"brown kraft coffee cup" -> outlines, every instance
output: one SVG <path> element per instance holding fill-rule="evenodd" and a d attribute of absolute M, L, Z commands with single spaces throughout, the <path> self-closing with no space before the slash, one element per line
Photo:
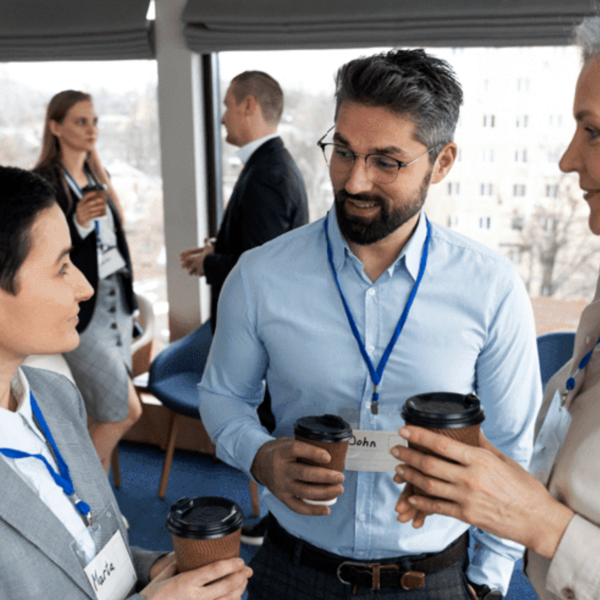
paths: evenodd
<path fill-rule="evenodd" d="M 326 450 L 331 455 L 331 462 L 324 464 L 302 459 L 303 463 L 343 472 L 349 442 L 352 437 L 352 429 L 346 421 L 335 415 L 326 414 L 324 415 L 303 417 L 297 420 L 294 426 L 294 438 Z M 315 500 L 303 499 L 307 504 L 324 505 L 332 505 L 336 503 L 337 497 L 326 500 Z"/>
<path fill-rule="evenodd" d="M 476 395 L 472 393 L 467 395 L 447 392 L 434 392 L 413 396 L 407 399 L 403 407 L 401 414 L 407 425 L 416 425 L 474 447 L 479 446 L 479 435 L 480 425 L 484 420 L 485 416 L 479 400 Z M 416 444 L 408 442 L 409 446 L 425 454 L 439 456 L 433 452 Z M 426 496 L 431 496 L 419 488 L 414 487 L 415 494 Z M 441 456 L 442 460 L 449 460 Z"/>
<path fill-rule="evenodd" d="M 179 572 L 183 572 L 204 566 L 219 560 L 237 557 L 240 550 L 241 534 L 244 518 L 241 508 L 234 502 L 226 498 L 212 497 L 199 497 L 192 499 L 184 497 L 172 506 L 167 519 L 167 528 L 171 534 Z"/>

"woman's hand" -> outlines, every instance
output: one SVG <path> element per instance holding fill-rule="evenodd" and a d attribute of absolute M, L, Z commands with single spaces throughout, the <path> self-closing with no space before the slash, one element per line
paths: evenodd
<path fill-rule="evenodd" d="M 399 521 L 404 523 L 414 519 L 418 527 L 428 514 L 439 514 L 454 517 L 494 534 L 520 543 L 551 560 L 574 512 L 551 496 L 543 484 L 514 461 L 500 452 L 480 432 L 480 447 L 476 448 L 418 427 L 406 426 L 399 431 L 400 435 L 411 442 L 453 461 L 457 464 L 401 446 L 394 447 L 391 453 L 406 464 L 397 466 L 398 479 L 422 489 L 435 498 L 419 496 L 400 497 L 396 507 Z"/>
<path fill-rule="evenodd" d="M 150 584 L 141 591 L 140 595 L 148 600 L 235 600 L 240 598 L 246 588 L 248 579 L 252 574 L 252 570 L 244 565 L 243 560 L 238 558 L 219 561 L 200 568 L 182 573 L 176 575 L 176 562 L 167 558 L 172 555 L 167 555 L 156 562 L 153 568 L 164 558 L 166 566 L 162 572 L 154 576 Z"/>
<path fill-rule="evenodd" d="M 103 191 L 94 191 L 86 192 L 76 206 L 75 216 L 80 226 L 85 228 L 89 226 L 89 221 L 106 215 L 107 206 L 106 191 L 102 190 Z"/>

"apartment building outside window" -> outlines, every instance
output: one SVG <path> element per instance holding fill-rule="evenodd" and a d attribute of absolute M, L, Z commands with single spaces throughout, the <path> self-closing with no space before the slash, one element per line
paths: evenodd
<path fill-rule="evenodd" d="M 460 193 L 460 182 L 449 182 L 448 185 L 448 195 L 453 196 L 458 196 Z"/>
<path fill-rule="evenodd" d="M 515 150 L 515 162 L 525 163 L 528 162 L 527 154 L 527 150 L 526 148 L 523 148 Z"/>
<path fill-rule="evenodd" d="M 516 127 L 521 128 L 527 128 L 529 123 L 529 120 L 528 115 L 520 115 L 516 117 Z"/>
<path fill-rule="evenodd" d="M 522 92 L 528 92 L 530 89 L 530 80 L 527 78 L 519 78 L 517 81 L 517 91 Z"/>
<path fill-rule="evenodd" d="M 495 115 L 484 115 L 483 118 L 483 126 L 491 128 L 495 127 Z"/>
<path fill-rule="evenodd" d="M 480 196 L 484 196 L 491 197 L 493 193 L 493 184 L 491 183 L 481 183 L 480 186 Z"/>
<path fill-rule="evenodd" d="M 557 184 L 547 184 L 546 187 L 546 197 L 555 199 L 558 198 L 559 192 L 559 185 Z"/>
<path fill-rule="evenodd" d="M 485 162 L 494 162 L 494 150 L 490 148 L 486 148 L 488 149 L 482 149 L 482 161 Z"/>
<path fill-rule="evenodd" d="M 491 229 L 491 217 L 479 217 L 479 228 L 488 230 Z"/>
<path fill-rule="evenodd" d="M 514 184 L 513 187 L 513 196 L 516 197 L 524 197 L 526 194 L 526 186 L 523 184 Z"/>

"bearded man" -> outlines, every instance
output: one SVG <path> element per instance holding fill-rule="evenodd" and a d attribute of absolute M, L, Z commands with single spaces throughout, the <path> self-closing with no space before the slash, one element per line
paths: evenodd
<path fill-rule="evenodd" d="M 468 555 L 468 524 L 440 516 L 429 516 L 421 530 L 397 522 L 394 507 L 404 487 L 393 482 L 395 464 L 389 452 L 403 423 L 400 410 L 408 397 L 427 392 L 477 393 L 485 412 L 484 433 L 505 453 L 525 466 L 531 454 L 533 426 L 541 394 L 533 315 L 525 288 L 511 262 L 478 243 L 430 222 L 423 211 L 428 188 L 446 178 L 458 154 L 453 138 L 463 94 L 449 64 L 420 50 L 396 50 L 348 62 L 337 73 L 335 124 L 318 143 L 329 166 L 335 201 L 326 218 L 283 236 L 243 255 L 225 284 L 219 306 L 221 318 L 199 393 L 202 421 L 217 446 L 217 455 L 265 486 L 264 501 L 271 513 L 265 541 L 251 563 L 255 574 L 249 586 L 250 598 L 289 599 L 347 599 L 354 595 L 385 600 L 501 598 L 505 593 L 521 547 L 480 531 L 472 531 L 477 545 L 470 565 Z M 330 459 L 326 451 L 293 438 L 293 425 L 300 416 L 335 414 L 350 422 L 355 436 L 343 474 L 325 468 Z M 257 421 L 256 412 L 268 383 L 278 428 L 270 435 Z M 313 504 L 336 496 L 336 505 Z"/>

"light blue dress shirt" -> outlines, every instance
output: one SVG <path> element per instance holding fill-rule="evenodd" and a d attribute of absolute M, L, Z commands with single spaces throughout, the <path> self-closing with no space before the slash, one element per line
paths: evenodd
<path fill-rule="evenodd" d="M 403 331 L 389 359 L 379 389 L 379 415 L 371 414 L 372 381 L 349 326 L 327 256 L 322 219 L 245 253 L 227 279 L 220 298 L 218 326 L 200 388 L 200 407 L 203 423 L 215 443 L 219 458 L 249 474 L 257 450 L 272 438 L 258 421 L 256 409 L 263 399 L 267 379 L 277 424 L 274 437 L 293 436 L 293 424 L 298 417 L 316 414 L 338 414 L 360 429 L 393 431 L 402 427 L 401 406 L 411 395 L 435 391 L 478 394 L 487 415 L 482 427 L 490 442 L 526 468 L 531 455 L 534 423 L 542 397 L 532 307 L 521 279 L 508 259 L 473 241 L 433 223 L 427 268 Z M 419 531 L 397 521 L 394 507 L 402 488 L 393 482 L 393 473 L 345 472 L 345 491 L 325 518 L 297 515 L 267 491 L 262 500 L 286 530 L 316 546 L 345 557 L 366 560 L 441 551 L 469 527 L 452 517 L 430 516 Z M 425 218 L 421 216 L 415 232 L 394 264 L 373 284 L 341 235 L 333 208 L 327 224 L 338 279 L 365 345 L 376 367 L 388 344 L 417 277 L 426 234 Z M 478 530 L 472 531 L 479 545 L 467 574 L 471 580 L 506 592 L 515 560 L 521 556 L 522 547 Z"/>

